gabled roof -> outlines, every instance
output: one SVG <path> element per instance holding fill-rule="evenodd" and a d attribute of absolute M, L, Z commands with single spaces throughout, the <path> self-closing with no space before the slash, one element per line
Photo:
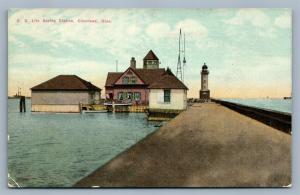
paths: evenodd
<path fill-rule="evenodd" d="M 119 72 L 110 72 L 108 73 L 105 85 L 106 87 L 115 85 L 118 80 L 125 74 L 130 70 L 131 71 L 142 80 L 142 82 L 146 84 L 146 82 L 144 80 L 136 70 L 135 68 L 129 67 L 127 70 L 121 73 Z"/>
<path fill-rule="evenodd" d="M 145 83 L 149 88 L 158 89 L 189 89 L 170 71 L 172 70 L 158 69 L 133 69 L 133 70 Z M 105 87 L 110 87 L 114 86 L 114 83 L 125 73 L 117 72 L 109 72 L 107 76 Z"/>
<path fill-rule="evenodd" d="M 165 72 L 165 69 L 134 69 L 130 67 L 125 71 L 123 72 L 110 72 L 108 73 L 105 85 L 105 87 L 113 86 L 117 81 L 120 77 L 130 69 L 131 70 L 147 85 L 149 85 L 154 82 L 157 78 Z"/>
<path fill-rule="evenodd" d="M 155 78 L 155 82 L 151 83 L 148 88 L 153 89 L 184 89 L 188 90 L 188 88 L 172 73 L 170 69 L 167 69 L 161 76 L 156 79 Z"/>
<path fill-rule="evenodd" d="M 161 75 L 165 72 L 165 69 L 163 68 L 159 69 L 135 69 L 136 73 L 142 78 L 145 83 L 146 84 L 150 85 L 152 83 Z"/>
<path fill-rule="evenodd" d="M 31 90 L 46 90 L 44 91 L 51 90 L 66 90 L 73 91 L 71 90 L 80 91 L 97 91 L 101 90 L 101 89 L 89 82 L 75 75 L 59 75 L 49 80 L 42 83 L 31 88 Z"/>
<path fill-rule="evenodd" d="M 113 86 L 113 85 L 117 80 L 117 79 L 121 77 L 123 73 L 121 72 L 108 72 L 106 80 L 105 87 Z"/>
<path fill-rule="evenodd" d="M 145 55 L 144 60 L 160 60 L 158 58 L 152 50 L 150 50 L 146 56 Z"/>
<path fill-rule="evenodd" d="M 147 84 L 144 80 L 142 76 L 138 73 L 137 69 L 130 67 L 123 73 L 122 74 L 115 82 L 117 82 L 118 79 L 119 81 L 119 79 L 122 75 L 126 73 L 130 70 L 131 71 L 138 77 L 140 77 L 138 78 L 142 80 L 141 81 L 145 84 Z"/>

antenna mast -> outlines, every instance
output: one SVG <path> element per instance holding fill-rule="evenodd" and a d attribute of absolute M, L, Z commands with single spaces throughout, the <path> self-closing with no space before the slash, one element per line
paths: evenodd
<path fill-rule="evenodd" d="M 183 80 L 183 76 L 182 71 L 181 60 L 180 55 L 182 51 L 181 50 L 180 44 L 181 42 L 181 30 L 180 28 L 179 41 L 179 45 L 178 56 L 177 69 L 176 74 L 177 78 L 181 80 L 182 82 Z"/>
<path fill-rule="evenodd" d="M 185 53 L 185 32 L 184 34 L 184 43 L 183 56 L 184 56 L 183 59 L 183 65 L 182 70 L 183 74 L 182 78 L 183 76 L 182 82 L 184 82 L 184 74 L 185 70 L 184 72 L 186 64 Z"/>
<path fill-rule="evenodd" d="M 118 72 L 118 60 L 116 60 L 116 72 Z"/>
<path fill-rule="evenodd" d="M 185 52 L 185 34 L 184 32 L 183 41 L 183 50 L 181 47 L 181 41 L 182 37 L 181 30 L 180 28 L 179 41 L 179 46 L 178 55 L 177 70 L 176 74 L 177 78 L 181 80 L 183 83 L 184 81 L 184 69 L 186 65 Z M 181 62 L 181 53 L 183 53 L 183 65 Z"/>

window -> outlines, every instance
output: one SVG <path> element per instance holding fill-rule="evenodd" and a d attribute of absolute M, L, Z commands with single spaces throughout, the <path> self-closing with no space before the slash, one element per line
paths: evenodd
<path fill-rule="evenodd" d="M 139 92 L 135 92 L 134 95 L 134 100 L 139 101 L 141 98 L 141 93 Z"/>
<path fill-rule="evenodd" d="M 91 96 L 92 101 L 94 98 L 95 100 L 95 94 L 93 93 L 90 94 Z"/>
<path fill-rule="evenodd" d="M 157 65 L 158 64 L 156 60 L 150 60 L 146 63 L 149 65 Z"/>
<path fill-rule="evenodd" d="M 124 84 L 128 84 L 129 80 L 129 77 L 125 76 L 126 77 L 123 77 L 122 83 Z"/>
<path fill-rule="evenodd" d="M 132 98 L 132 92 L 127 92 L 127 99 L 131 100 Z"/>
<path fill-rule="evenodd" d="M 123 92 L 119 92 L 118 95 L 118 100 L 123 100 L 124 99 L 123 94 Z"/>
<path fill-rule="evenodd" d="M 136 84 L 136 78 L 137 77 L 133 76 L 131 78 L 131 84 Z"/>
<path fill-rule="evenodd" d="M 171 98 L 171 92 L 170 94 L 171 90 L 164 90 L 164 102 L 170 102 Z"/>

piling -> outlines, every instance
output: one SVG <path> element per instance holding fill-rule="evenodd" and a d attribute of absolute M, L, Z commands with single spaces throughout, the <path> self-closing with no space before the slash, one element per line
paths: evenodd
<path fill-rule="evenodd" d="M 112 105 L 112 110 L 114 114 L 115 111 L 115 102 L 113 100 Z"/>
<path fill-rule="evenodd" d="M 20 101 L 19 106 L 20 112 L 26 112 L 25 96 L 20 96 Z"/>

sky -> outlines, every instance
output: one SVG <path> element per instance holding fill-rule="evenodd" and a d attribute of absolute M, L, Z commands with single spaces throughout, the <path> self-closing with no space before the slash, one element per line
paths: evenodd
<path fill-rule="evenodd" d="M 118 71 L 125 71 L 129 66 L 131 57 L 135 57 L 137 61 L 137 68 L 142 68 L 142 60 L 149 50 L 153 50 L 160 60 L 160 68 L 169 68 L 176 74 L 178 51 L 178 40 L 179 28 L 185 33 L 186 45 L 186 59 L 185 78 L 184 82 L 188 88 L 188 97 L 198 98 L 201 85 L 200 73 L 203 62 L 207 64 L 209 71 L 209 87 L 212 97 L 219 98 L 253 98 L 290 96 L 292 75 L 291 70 L 292 56 L 292 13 L 290 9 L 11 9 L 8 14 L 8 96 L 15 95 L 20 86 L 23 95 L 30 96 L 30 88 L 60 74 L 75 74 L 103 89 L 102 96 L 104 97 L 104 88 L 107 72 L 116 72 L 116 59 L 118 63 Z"/>

